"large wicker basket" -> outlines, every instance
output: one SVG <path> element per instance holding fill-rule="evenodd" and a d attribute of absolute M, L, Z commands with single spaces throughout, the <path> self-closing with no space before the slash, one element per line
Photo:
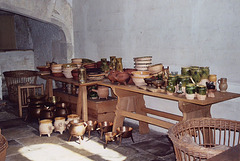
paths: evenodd
<path fill-rule="evenodd" d="M 6 151 L 8 146 L 8 142 L 7 141 L 3 135 L 1 135 L 1 128 L 0 131 L 0 161 L 5 161 L 6 155 Z"/>
<path fill-rule="evenodd" d="M 38 71 L 26 70 L 17 70 L 15 71 L 9 71 L 3 72 L 5 79 L 8 91 L 9 99 L 10 101 L 17 102 L 18 100 L 17 94 L 18 94 L 17 90 L 17 86 L 21 84 L 25 84 L 27 83 L 32 84 L 36 84 L 37 76 Z"/>
<path fill-rule="evenodd" d="M 168 134 L 173 143 L 175 152 L 176 158 L 179 161 L 205 160 L 210 158 L 222 152 L 230 147 L 236 146 L 236 145 L 240 144 L 240 134 L 239 136 L 240 128 L 240 121 L 235 121 L 222 119 L 206 118 L 199 118 L 195 119 L 192 119 L 185 121 L 180 122 L 169 129 Z"/>

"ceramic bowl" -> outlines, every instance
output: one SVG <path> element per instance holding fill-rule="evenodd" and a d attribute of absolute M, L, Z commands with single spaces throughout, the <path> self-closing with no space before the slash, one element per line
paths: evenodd
<path fill-rule="evenodd" d="M 75 58 L 71 59 L 72 61 L 72 63 L 78 64 L 82 64 L 82 58 Z"/>
<path fill-rule="evenodd" d="M 149 76 L 150 74 L 150 72 L 148 71 L 134 71 L 130 73 L 135 77 L 139 77 L 144 78 Z"/>
<path fill-rule="evenodd" d="M 149 61 L 150 60 L 151 61 L 152 60 L 152 56 L 145 56 L 143 57 L 136 57 L 135 56 L 134 61 Z"/>
<path fill-rule="evenodd" d="M 39 66 L 36 68 L 40 71 L 50 71 L 50 70 L 49 66 Z"/>
<path fill-rule="evenodd" d="M 154 74 L 158 73 L 162 71 L 163 65 L 161 64 L 154 64 L 156 65 L 152 65 L 148 67 L 148 71 L 153 74 Z"/>
<path fill-rule="evenodd" d="M 132 76 L 132 79 L 135 85 L 138 86 L 143 86 L 147 85 L 144 79 L 145 78 L 149 78 L 152 76 L 140 77 Z"/>

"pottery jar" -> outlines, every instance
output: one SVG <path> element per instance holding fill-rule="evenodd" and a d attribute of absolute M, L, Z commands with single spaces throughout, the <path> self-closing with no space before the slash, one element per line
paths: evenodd
<path fill-rule="evenodd" d="M 226 92 L 227 88 L 228 88 L 227 79 L 228 78 L 221 78 L 218 80 L 220 92 Z"/>
<path fill-rule="evenodd" d="M 186 87 L 187 83 L 188 85 L 190 80 L 189 77 L 190 76 L 185 76 L 182 75 L 178 76 L 178 85 L 181 81 L 182 87 Z"/>
<path fill-rule="evenodd" d="M 103 98 L 107 99 L 109 95 L 109 88 L 104 86 L 98 86 L 98 90 L 94 89 L 92 89 L 92 91 L 97 92 L 97 93 L 99 97 L 99 98 Z"/>
<path fill-rule="evenodd" d="M 186 75 L 190 76 L 191 75 L 190 71 L 190 67 L 181 67 L 181 75 Z"/>
<path fill-rule="evenodd" d="M 79 69 L 79 73 L 78 77 L 79 83 L 82 83 L 80 84 L 85 83 L 87 82 L 86 68 L 82 67 Z"/>
<path fill-rule="evenodd" d="M 210 82 L 216 82 L 217 80 L 217 75 L 213 74 L 210 74 L 208 78 Z"/>
<path fill-rule="evenodd" d="M 210 72 L 209 67 L 200 67 L 201 73 L 201 79 L 208 79 L 209 75 Z"/>
<path fill-rule="evenodd" d="M 196 90 L 197 88 L 196 92 L 197 90 L 197 99 L 200 100 L 205 100 L 206 98 L 206 90 L 207 92 L 206 86 L 205 86 L 199 85 L 201 86 L 197 86 Z"/>
<path fill-rule="evenodd" d="M 61 103 L 57 103 L 56 105 L 56 109 L 55 116 L 58 117 L 62 117 L 66 118 L 68 114 L 69 116 L 70 112 L 71 114 L 70 109 L 67 105 L 67 104 L 63 102 Z"/>
<path fill-rule="evenodd" d="M 119 83 L 117 84 L 122 84 L 127 85 L 127 83 L 130 79 L 130 75 L 126 72 L 119 72 L 114 76 L 115 80 Z"/>
<path fill-rule="evenodd" d="M 193 79 L 195 83 L 199 83 L 201 80 L 201 71 L 199 67 L 193 67 L 190 69 L 192 78 Z"/>
<path fill-rule="evenodd" d="M 64 133 L 62 132 L 65 131 L 66 128 L 65 119 L 64 117 L 55 117 L 54 126 L 54 131 L 57 132 L 57 131 L 61 133 L 60 134 Z"/>
<path fill-rule="evenodd" d="M 175 88 L 172 81 L 168 81 L 168 86 L 166 88 L 168 96 L 169 95 L 173 95 L 174 91 L 175 93 Z"/>
<path fill-rule="evenodd" d="M 110 56 L 110 60 L 109 69 L 112 70 L 116 70 L 116 62 L 117 64 L 116 56 Z"/>
<path fill-rule="evenodd" d="M 54 128 L 54 126 L 52 124 L 52 120 L 46 119 L 42 120 L 40 120 L 39 123 L 39 130 L 40 136 L 43 135 L 48 135 L 49 138 L 50 136 L 50 135 L 52 132 Z"/>
<path fill-rule="evenodd" d="M 124 72 L 123 71 L 122 58 L 116 58 L 116 70 L 120 72 Z"/>
<path fill-rule="evenodd" d="M 67 121 L 65 123 L 67 126 L 68 129 L 70 126 L 70 124 L 69 124 L 71 121 L 78 122 L 80 121 L 80 116 L 76 114 L 69 114 L 71 115 L 67 115 Z"/>
<path fill-rule="evenodd" d="M 174 75 L 169 75 L 168 80 L 169 81 L 171 81 L 173 85 L 174 86 L 178 85 L 177 84 L 178 77 Z"/>
<path fill-rule="evenodd" d="M 40 119 L 51 119 L 52 120 L 55 116 L 55 107 L 47 105 L 45 106 L 41 109 L 40 115 Z"/>
<path fill-rule="evenodd" d="M 70 123 L 69 131 L 70 135 L 71 135 L 69 139 L 70 140 L 72 136 L 79 138 L 79 142 L 81 137 L 83 140 L 83 134 L 84 136 L 87 126 L 88 125 L 84 122 L 78 122 L 70 121 L 69 125 Z"/>
<path fill-rule="evenodd" d="M 190 83 L 186 85 L 186 98 L 190 100 L 193 100 L 195 96 L 195 84 Z"/>

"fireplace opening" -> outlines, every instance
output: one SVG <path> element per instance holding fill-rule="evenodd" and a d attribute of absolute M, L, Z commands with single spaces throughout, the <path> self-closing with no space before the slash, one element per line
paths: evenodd
<path fill-rule="evenodd" d="M 62 29 L 57 25 L 46 22 L 3 10 L 0 10 L 0 60 L 0 89 L 0 99 L 7 94 L 7 90 L 4 78 L 2 73 L 5 71 L 20 70 L 36 70 L 36 67 L 39 66 L 45 65 L 47 61 L 53 61 L 59 63 L 67 63 L 67 47 L 66 38 L 64 33 Z"/>

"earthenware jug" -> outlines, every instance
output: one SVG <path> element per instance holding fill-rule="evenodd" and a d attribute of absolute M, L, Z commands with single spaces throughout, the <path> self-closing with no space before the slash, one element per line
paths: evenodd
<path fill-rule="evenodd" d="M 57 132 L 57 131 L 60 132 L 61 135 L 65 130 L 66 128 L 65 120 L 65 117 L 55 117 L 54 126 L 54 131 Z"/>
<path fill-rule="evenodd" d="M 98 86 L 98 87 L 97 91 L 96 89 L 92 89 L 92 91 L 97 92 L 97 93 L 99 97 L 99 99 L 103 98 L 107 99 L 109 95 L 109 88 L 104 86 Z"/>
<path fill-rule="evenodd" d="M 227 79 L 228 78 L 221 78 L 218 80 L 220 92 L 226 92 L 227 88 L 228 88 Z"/>
<path fill-rule="evenodd" d="M 54 128 L 54 126 L 52 124 L 52 120 L 48 119 L 43 119 L 45 120 L 40 120 L 39 123 L 39 130 L 40 136 L 45 135 L 43 134 L 48 135 L 49 138 L 50 136 L 50 135 L 52 132 Z"/>

